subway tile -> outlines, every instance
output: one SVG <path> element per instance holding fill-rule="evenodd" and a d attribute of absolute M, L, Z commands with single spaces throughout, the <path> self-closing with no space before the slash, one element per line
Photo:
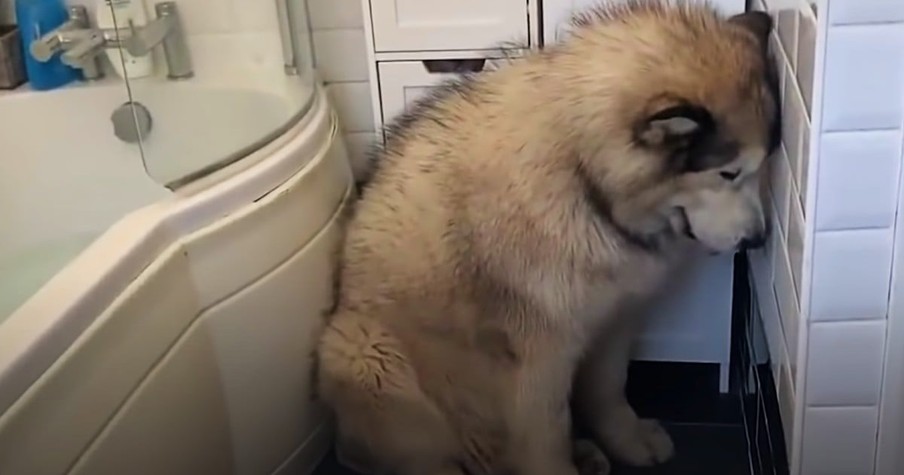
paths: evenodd
<path fill-rule="evenodd" d="M 784 245 L 775 250 L 774 275 L 774 288 L 778 306 L 787 354 L 789 361 L 795 361 L 797 353 L 797 343 L 800 325 L 799 304 L 797 300 L 789 263 L 787 250 Z"/>
<path fill-rule="evenodd" d="M 823 104 L 823 129 L 827 131 L 899 128 L 904 118 L 904 56 L 900 53 L 904 40 L 904 24 L 880 24 L 882 25 L 831 27 L 828 32 L 825 64 Z"/>
<path fill-rule="evenodd" d="M 363 28 L 363 11 L 361 5 L 361 0 L 308 0 L 308 9 L 310 17 L 310 24 L 313 29 L 361 28 Z"/>
<path fill-rule="evenodd" d="M 799 28 L 798 33 L 796 77 L 808 117 L 811 117 L 812 108 L 815 66 L 817 26 L 815 19 L 810 16 L 803 13 L 799 13 Z"/>
<path fill-rule="evenodd" d="M 829 4 L 829 22 L 834 25 L 871 23 L 899 22 L 904 21 L 904 3 L 900 0 L 835 0 Z"/>
<path fill-rule="evenodd" d="M 781 366 L 788 364 L 788 355 L 783 332 L 781 326 L 780 317 L 773 287 L 771 285 L 767 288 L 758 290 L 758 303 L 764 331 L 769 352 L 771 368 L 777 382 Z"/>
<path fill-rule="evenodd" d="M 235 12 L 236 26 L 243 31 L 277 31 L 279 27 L 276 5 L 276 2 L 272 0 L 267 1 L 255 0 L 231 0 L 232 5 Z"/>
<path fill-rule="evenodd" d="M 885 227 L 893 226 L 896 212 L 902 137 L 900 131 L 863 131 L 822 134 L 818 175 L 818 191 L 816 199 L 816 229 L 821 230 Z"/>
<path fill-rule="evenodd" d="M 784 50 L 787 54 L 787 58 L 791 67 L 796 67 L 797 37 L 797 26 L 798 14 L 796 9 L 790 8 L 782 8 L 777 13 L 776 30 Z"/>
<path fill-rule="evenodd" d="M 348 133 L 344 135 L 345 142 L 348 153 L 353 175 L 356 181 L 362 179 L 366 174 L 370 165 L 368 158 L 371 148 L 375 146 L 378 135 L 374 132 L 359 132 L 357 133 Z"/>
<path fill-rule="evenodd" d="M 784 92 L 786 76 L 786 58 L 777 35 L 774 34 L 770 36 L 769 45 L 770 54 L 775 63 L 778 82 L 780 104 L 784 102 Z"/>
<path fill-rule="evenodd" d="M 313 32 L 313 39 L 317 69 L 320 73 L 323 80 L 327 82 L 344 81 L 368 81 L 368 76 L 366 46 L 363 30 L 355 29 L 337 29 L 333 30 L 322 30 Z"/>
<path fill-rule="evenodd" d="M 870 406 L 879 404 L 880 390 L 882 381 L 886 328 L 885 320 L 873 321 L 816 323 L 810 327 L 808 337 L 808 364 L 806 378 L 806 398 L 808 406 Z"/>
<path fill-rule="evenodd" d="M 787 248 L 792 279 L 793 279 L 795 295 L 798 302 L 800 302 L 803 271 L 804 240 L 806 227 L 801 206 L 799 200 L 792 200 L 790 204 L 789 225 L 787 239 Z"/>
<path fill-rule="evenodd" d="M 785 83 L 785 89 L 782 117 L 782 138 L 789 163 L 793 182 L 799 184 L 801 149 L 803 131 L 808 128 L 806 111 L 797 88 L 797 84 L 793 72 L 787 71 L 787 79 Z"/>
<path fill-rule="evenodd" d="M 776 151 L 774 156 L 770 160 L 769 168 L 773 202 L 775 207 L 776 214 L 775 218 L 782 232 L 786 232 L 788 225 L 788 219 L 790 199 L 792 187 L 791 185 L 792 175 L 786 152 L 783 145 Z"/>
<path fill-rule="evenodd" d="M 776 244 L 776 234 L 781 235 L 781 232 L 770 234 L 765 246 L 759 249 L 747 251 L 748 259 L 751 266 L 751 271 L 754 284 L 758 293 L 763 293 L 767 291 L 771 291 L 773 283 L 773 250 Z M 765 204 L 771 211 L 771 200 Z M 770 219 L 774 219 L 773 217 L 774 213 L 769 213 Z"/>
<path fill-rule="evenodd" d="M 234 32 L 236 27 L 236 11 L 233 7 L 232 2 L 217 2 L 209 0 L 180 0 L 178 3 L 181 20 L 186 32 L 191 35 L 198 34 L 225 33 Z"/>
<path fill-rule="evenodd" d="M 810 149 L 811 145 L 810 141 L 811 137 L 811 131 L 808 127 L 802 135 L 802 139 L 800 167 L 799 199 L 804 218 L 806 219 L 807 203 L 807 196 L 810 171 Z"/>
<path fill-rule="evenodd" d="M 818 407 L 805 409 L 805 421 L 803 425 L 803 443 L 801 457 L 801 474 L 836 475 L 865 475 L 873 473 L 878 425 L 878 407 Z"/>
<path fill-rule="evenodd" d="M 797 410 L 795 398 L 796 390 L 794 377 L 792 373 L 792 369 L 787 365 L 783 365 L 780 369 L 778 378 L 781 382 L 777 384 L 777 396 L 782 428 L 786 445 L 786 453 L 791 454 L 791 445 L 794 440 L 793 428 L 795 415 Z"/>
<path fill-rule="evenodd" d="M 863 230 L 817 232 L 814 241 L 811 295 L 811 319 L 815 321 L 873 319 L 884 319 L 887 311 L 893 241 L 893 228 Z"/>
<path fill-rule="evenodd" d="M 326 86 L 327 91 L 331 98 L 339 116 L 340 123 L 346 132 L 373 132 L 375 127 L 370 84 L 366 82 L 349 82 L 345 83 L 331 83 Z"/>

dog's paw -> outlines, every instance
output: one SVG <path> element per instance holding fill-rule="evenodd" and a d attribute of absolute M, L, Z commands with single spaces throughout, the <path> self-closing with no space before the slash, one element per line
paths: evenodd
<path fill-rule="evenodd" d="M 573 459 L 579 475 L 608 475 L 611 470 L 611 465 L 608 459 L 596 443 L 590 440 L 582 439 L 574 441 L 573 450 Z"/>
<path fill-rule="evenodd" d="M 611 438 L 607 447 L 613 456 L 628 465 L 644 467 L 667 462 L 674 454 L 674 446 L 670 436 L 662 426 L 657 421 L 648 419 L 641 419 L 631 428 L 619 432 L 617 436 Z"/>

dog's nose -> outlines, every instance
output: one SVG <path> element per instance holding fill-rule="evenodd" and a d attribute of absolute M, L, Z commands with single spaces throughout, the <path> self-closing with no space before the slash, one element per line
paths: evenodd
<path fill-rule="evenodd" d="M 766 244 L 767 238 L 766 233 L 761 233 L 750 237 L 742 239 L 739 245 L 740 250 L 746 251 L 747 250 L 755 250 L 761 248 Z"/>

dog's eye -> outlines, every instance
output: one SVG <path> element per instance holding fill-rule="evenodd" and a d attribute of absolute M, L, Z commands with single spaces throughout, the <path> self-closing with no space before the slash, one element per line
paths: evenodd
<path fill-rule="evenodd" d="M 740 174 L 740 170 L 734 170 L 732 171 L 722 171 L 720 172 L 720 176 L 724 179 L 728 181 L 734 181 Z"/>

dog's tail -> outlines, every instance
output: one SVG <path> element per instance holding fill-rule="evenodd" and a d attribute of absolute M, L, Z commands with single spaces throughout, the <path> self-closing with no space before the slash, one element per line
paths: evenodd
<path fill-rule="evenodd" d="M 333 316 L 321 338 L 318 350 L 318 367 L 319 391 L 324 393 L 329 392 L 329 386 L 336 385 L 357 388 L 361 396 L 379 398 L 383 395 L 409 393 L 417 388 L 416 376 L 407 357 L 403 354 L 400 342 L 382 325 L 376 320 L 352 314 L 340 312 Z"/>

